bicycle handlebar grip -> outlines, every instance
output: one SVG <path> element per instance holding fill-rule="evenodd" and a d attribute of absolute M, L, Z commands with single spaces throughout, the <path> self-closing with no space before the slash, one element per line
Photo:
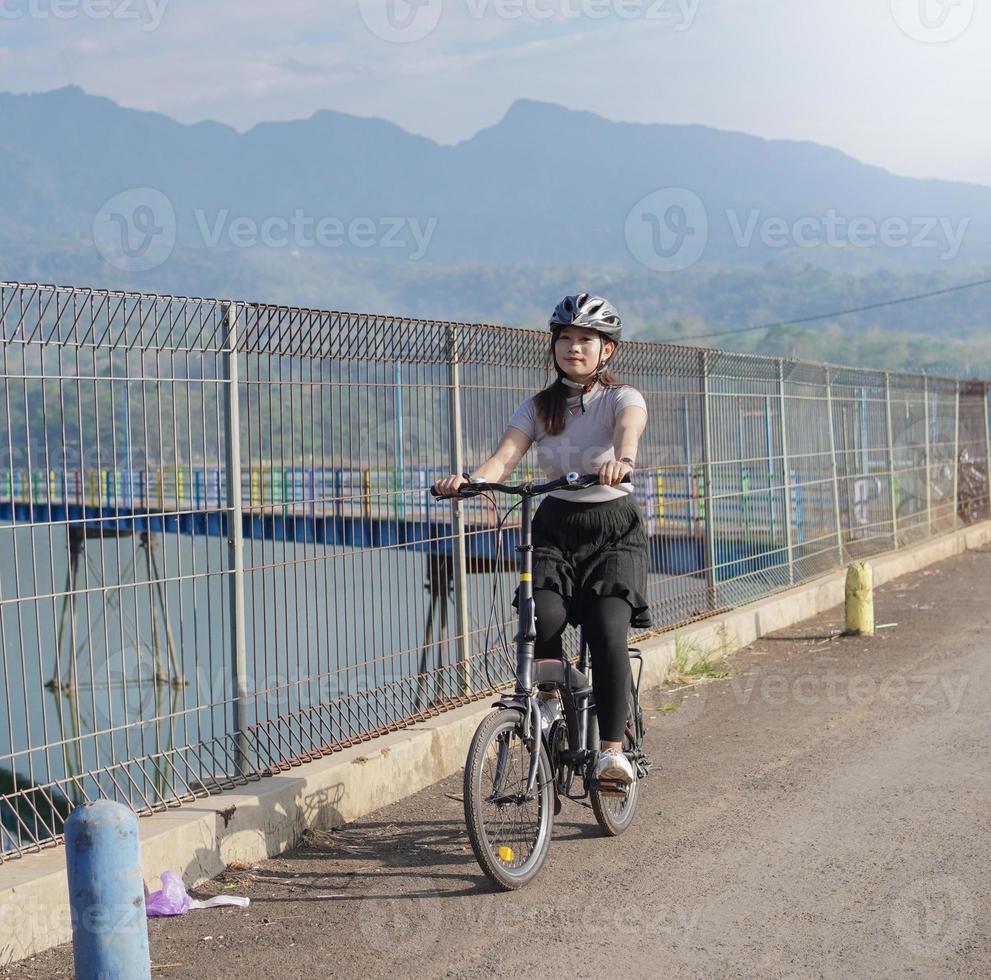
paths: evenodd
<path fill-rule="evenodd" d="M 437 499 L 453 500 L 458 499 L 463 496 L 461 490 L 454 494 L 441 494 L 435 491 L 434 487 L 432 485 L 429 489 L 431 496 Z"/>
<path fill-rule="evenodd" d="M 598 481 L 598 474 L 579 474 L 575 472 L 571 472 L 566 475 L 566 479 L 571 483 L 586 481 L 590 481 L 588 485 L 595 485 Z M 628 474 L 619 482 L 628 484 L 632 482 L 631 474 Z"/>
<path fill-rule="evenodd" d="M 465 484 L 464 483 L 457 493 L 453 495 L 443 495 L 436 492 L 433 486 L 429 487 L 432 497 L 443 499 L 457 499 L 463 495 L 461 492 Z M 485 481 L 473 478 L 467 471 L 461 474 L 467 485 L 478 484 L 484 483 Z"/>

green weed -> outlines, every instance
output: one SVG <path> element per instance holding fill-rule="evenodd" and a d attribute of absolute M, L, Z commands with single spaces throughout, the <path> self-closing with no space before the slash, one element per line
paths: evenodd
<path fill-rule="evenodd" d="M 713 649 L 708 649 L 682 635 L 675 635 L 674 682 L 686 683 L 709 679 L 724 679 L 730 676 L 730 672 L 726 669 L 726 659 L 732 646 L 724 624 L 720 624 L 718 645 Z"/>

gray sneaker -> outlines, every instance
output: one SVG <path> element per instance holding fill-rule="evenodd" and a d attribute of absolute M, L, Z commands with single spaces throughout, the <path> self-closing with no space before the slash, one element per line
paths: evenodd
<path fill-rule="evenodd" d="M 635 775 L 632 765 L 623 752 L 619 749 L 612 748 L 600 752 L 595 765 L 594 774 L 595 779 L 613 783 L 624 788 L 634 783 Z"/>

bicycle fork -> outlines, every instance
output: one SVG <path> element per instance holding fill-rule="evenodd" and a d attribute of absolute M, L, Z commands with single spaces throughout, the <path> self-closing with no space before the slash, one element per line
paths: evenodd
<path fill-rule="evenodd" d="M 530 761 L 525 798 L 532 799 L 535 792 L 539 766 L 541 731 L 541 724 L 538 700 L 533 689 L 533 670 L 537 632 L 532 580 L 531 496 L 525 495 L 522 501 L 521 528 L 521 539 L 518 548 L 521 558 L 521 577 L 519 594 L 520 620 L 520 630 L 516 637 L 517 648 L 516 697 L 521 700 L 526 699 L 526 711 L 524 717 L 524 735 L 530 742 Z"/>
<path fill-rule="evenodd" d="M 528 747 L 530 756 L 526 789 L 524 793 L 509 798 L 502 793 L 503 784 L 509 764 L 509 748 L 507 739 L 500 736 L 495 772 L 493 778 L 493 791 L 486 800 L 491 803 L 500 804 L 513 802 L 519 804 L 534 799 L 539 766 L 541 727 L 538 699 L 534 696 L 527 699 L 525 707 L 519 703 L 519 699 L 511 706 L 503 702 L 504 708 L 521 712 L 523 724 L 523 738 Z"/>

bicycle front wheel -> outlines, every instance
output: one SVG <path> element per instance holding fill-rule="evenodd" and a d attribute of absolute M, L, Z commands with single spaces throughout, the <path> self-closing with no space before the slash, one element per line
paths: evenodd
<path fill-rule="evenodd" d="M 517 889 L 530 881 L 539 871 L 547 855 L 553 827 L 553 775 L 543 740 L 538 740 L 539 759 L 534 796 L 527 800 L 526 793 L 531 755 L 523 736 L 523 718 L 520 711 L 501 708 L 485 718 L 475 733 L 466 760 L 463 797 L 467 830 L 476 859 L 488 878 L 505 890 Z"/>

